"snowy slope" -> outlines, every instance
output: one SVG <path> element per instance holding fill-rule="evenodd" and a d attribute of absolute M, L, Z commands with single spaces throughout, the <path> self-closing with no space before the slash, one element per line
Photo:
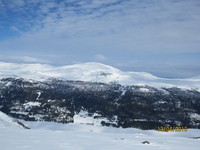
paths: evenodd
<path fill-rule="evenodd" d="M 148 150 L 189 150 L 187 149 L 195 150 L 199 150 L 200 142 L 198 138 L 200 134 L 200 130 L 194 129 L 189 129 L 188 132 L 161 132 L 150 130 L 145 130 L 147 131 L 131 128 L 126 129 L 107 127 L 101 127 L 88 125 L 74 124 L 64 124 L 45 122 L 24 122 L 23 123 L 31 127 L 31 130 L 18 130 L 11 128 L 0 128 L 0 144 L 2 150 L 13 150 L 11 149 L 20 150 L 83 150 Z M 144 140 L 150 142 L 150 144 L 143 144 Z"/>
<path fill-rule="evenodd" d="M 191 89 L 195 89 L 200 90 L 200 78 L 197 77 L 188 79 L 175 79 L 159 78 L 148 73 L 142 72 L 123 72 L 113 67 L 95 62 L 79 64 L 64 66 L 54 66 L 43 64 L 20 64 L 8 63 L 0 62 L 0 78 L 9 77 L 19 77 L 27 79 L 40 80 L 44 81 L 50 78 L 58 78 L 68 80 L 76 80 L 83 81 L 100 82 L 107 83 L 111 82 L 115 82 L 119 83 L 123 85 L 147 85 L 159 88 L 162 87 L 177 87 Z"/>
<path fill-rule="evenodd" d="M 17 120 L 10 117 L 4 113 L 0 111 L 0 127 L 15 127 L 26 128 L 28 127 L 25 127 L 22 123 Z"/>

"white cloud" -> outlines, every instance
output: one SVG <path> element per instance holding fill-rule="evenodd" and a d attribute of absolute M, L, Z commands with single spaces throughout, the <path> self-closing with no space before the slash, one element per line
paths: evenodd
<path fill-rule="evenodd" d="M 9 9 L 13 9 L 13 11 L 15 11 L 19 9 L 25 5 L 25 1 L 23 0 L 13 0 L 15 1 L 11 0 L 8 0 L 4 1 L 4 3 L 8 9 L 11 8 Z"/>
<path fill-rule="evenodd" d="M 36 58 L 27 56 L 8 56 L 0 55 L 0 61 L 8 62 L 12 62 L 27 63 L 50 63 L 50 61 L 48 60 Z"/>
<path fill-rule="evenodd" d="M 24 33 L 17 28 L 18 27 L 13 26 L 9 27 L 12 28 L 10 29 L 20 34 L 22 34 Z"/>
<path fill-rule="evenodd" d="M 100 54 L 96 54 L 98 55 L 95 55 L 95 59 L 98 61 L 103 61 L 107 59 L 104 55 Z"/>
<path fill-rule="evenodd" d="M 137 53 L 148 55 L 144 60 L 138 58 L 138 63 L 142 64 L 145 60 L 149 64 L 157 58 L 152 58 L 150 54 L 163 54 L 167 53 L 174 54 L 174 58 L 181 53 L 198 53 L 200 45 L 200 32 L 199 28 L 200 24 L 199 10 L 200 1 L 194 0 L 180 0 L 176 1 L 172 0 L 153 0 L 149 1 L 127 0 L 87 0 L 83 1 L 77 0 L 65 0 L 61 1 L 49 0 L 27 0 L 25 4 L 17 4 L 18 8 L 13 16 L 7 16 L 10 20 L 15 19 L 10 25 L 12 30 L 23 32 L 17 38 L 4 40 L 0 41 L 0 49 L 2 53 L 9 55 L 29 56 L 29 54 L 34 54 L 30 56 L 38 56 L 50 54 L 55 55 L 72 55 L 72 57 L 63 58 L 62 62 L 67 63 L 74 61 L 83 61 L 83 62 L 95 60 L 100 61 L 108 61 L 107 57 L 109 58 L 109 62 L 118 63 L 123 59 L 123 65 L 134 59 L 137 59 Z M 9 9 L 8 5 L 12 5 L 11 1 L 4 3 L 11 13 L 15 9 Z M 29 61 L 32 59 L 26 59 L 22 61 Z M 2 9 L 4 14 L 8 12 Z M 188 61 L 185 57 L 185 62 L 188 63 Z M 161 62 L 158 58 L 157 62 Z M 52 58 L 51 60 L 57 60 Z M 61 61 L 59 58 L 57 61 Z M 2 0 L 0 0 L 1 5 Z"/>
<path fill-rule="evenodd" d="M 64 1 L 60 3 L 49 1 L 40 2 L 39 7 L 36 13 L 37 17 L 32 20 L 21 21 L 31 28 L 27 31 L 18 39 L 22 41 L 30 40 L 31 41 L 49 41 L 47 42 L 61 40 L 66 43 L 74 38 L 78 39 L 81 38 L 85 39 L 88 38 L 97 39 L 103 37 L 103 42 L 110 41 L 111 45 L 110 46 L 122 48 L 123 46 L 128 47 L 127 50 L 132 50 L 136 51 L 139 49 L 145 51 L 168 51 L 171 49 L 178 51 L 196 51 L 195 47 L 199 43 L 200 39 L 197 38 L 199 34 L 198 29 L 200 25 L 200 18 L 196 15 L 199 11 L 195 1 L 189 2 L 184 0 L 178 2 L 162 0 L 158 2 L 153 1 L 148 3 L 147 2 L 127 1 L 122 1 L 118 5 L 119 0 L 105 1 L 107 0 L 85 1 L 84 3 L 77 0 L 72 1 Z M 13 26 L 16 30 L 21 25 L 19 22 L 18 26 Z M 181 48 L 181 43 L 184 43 L 186 48 Z M 125 41 L 124 44 L 117 41 Z M 50 11 L 53 7 L 55 11 Z M 91 44 L 88 40 L 87 44 Z M 166 46 L 166 50 L 162 48 Z"/>
<path fill-rule="evenodd" d="M 21 58 L 24 62 L 39 62 L 44 61 L 36 58 L 25 56 Z"/>

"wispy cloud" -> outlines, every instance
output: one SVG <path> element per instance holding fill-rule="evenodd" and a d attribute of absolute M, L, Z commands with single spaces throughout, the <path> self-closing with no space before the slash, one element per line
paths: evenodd
<path fill-rule="evenodd" d="M 27 56 L 8 56 L 0 55 L 0 61 L 9 62 L 25 63 L 50 63 L 50 61 L 48 60 L 36 58 Z"/>
<path fill-rule="evenodd" d="M 22 34 L 24 33 L 17 28 L 18 27 L 13 26 L 9 27 L 12 28 L 10 29 L 20 34 Z"/>
<path fill-rule="evenodd" d="M 24 56 L 38 56 L 47 54 L 56 55 L 73 55 L 73 60 L 69 57 L 56 60 L 65 63 L 80 61 L 91 61 L 95 59 L 103 61 L 108 57 L 111 62 L 116 63 L 121 63 L 125 64 L 130 61 L 135 60 L 144 65 L 143 61 L 148 62 L 145 64 L 151 64 L 156 58 L 151 55 L 158 53 L 162 55 L 171 54 L 177 56 L 181 53 L 199 53 L 200 41 L 200 32 L 199 28 L 200 24 L 200 1 L 196 0 L 148 0 L 84 0 L 62 0 L 64 1 L 50 0 L 0 0 L 0 34 L 0 49 L 2 54 L 12 54 Z M 137 56 L 141 54 L 149 55 L 144 59 L 138 59 Z M 186 57 L 183 65 L 189 62 Z M 157 60 L 158 63 L 164 63 L 160 60 Z"/>
<path fill-rule="evenodd" d="M 169 51 L 169 49 L 187 51 L 197 51 L 196 45 L 199 41 L 197 29 L 200 27 L 199 6 L 199 2 L 194 0 L 188 1 L 184 0 L 180 1 L 171 1 L 173 0 L 166 1 L 162 0 L 158 1 L 153 0 L 151 1 L 142 1 L 114 0 L 106 1 L 108 0 L 81 1 L 77 0 L 56 2 L 58 1 L 28 1 L 18 0 L 16 1 L 4 2 L 5 7 L 7 8 L 7 12 L 13 13 L 13 15 L 9 17 L 14 20 L 10 22 L 11 27 L 23 32 L 19 40 L 34 39 L 50 41 L 58 39 L 58 40 L 62 39 L 65 42 L 74 38 L 99 38 L 103 37 L 107 40 L 115 42 L 119 40 L 126 41 L 125 45 L 129 45 L 130 49 L 137 48 L 139 49 L 155 51 L 156 49 L 160 51 Z M 181 43 L 185 43 L 186 48 L 183 49 L 180 45 Z M 150 46 L 148 47 L 141 43 L 145 43 Z M 4 11 L 4 17 L 8 17 L 7 15 Z M 113 35 L 114 36 L 113 40 L 109 38 Z M 166 50 L 162 48 L 167 45 Z M 14 11 L 18 10 L 17 13 Z"/>
<path fill-rule="evenodd" d="M 49 61 L 45 60 L 44 60 L 36 58 L 25 56 L 20 59 L 25 62 L 36 63 L 46 63 Z"/>
<path fill-rule="evenodd" d="M 103 61 L 107 59 L 104 55 L 100 54 L 96 54 L 98 55 L 95 55 L 95 59 L 98 61 Z"/>

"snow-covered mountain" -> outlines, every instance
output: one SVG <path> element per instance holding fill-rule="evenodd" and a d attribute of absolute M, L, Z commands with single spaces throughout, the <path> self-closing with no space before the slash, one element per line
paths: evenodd
<path fill-rule="evenodd" d="M 142 72 L 123 72 L 113 67 L 98 63 L 88 63 L 57 67 L 48 65 L 36 64 L 24 64 L 0 63 L 0 110 L 12 117 L 29 121 L 44 121 L 68 123 L 83 123 L 87 124 L 111 126 L 127 128 L 128 127 L 137 127 L 143 129 L 154 129 L 158 126 L 186 126 L 192 128 L 200 128 L 200 91 L 200 81 L 198 78 L 184 79 L 169 79 L 159 78 L 150 74 Z"/>
<path fill-rule="evenodd" d="M 125 86 L 114 83 L 107 84 L 103 83 L 99 83 L 79 81 L 72 81 L 56 80 L 56 79 L 45 81 L 37 81 L 14 78 L 4 78 L 0 80 L 0 111 L 1 111 L 13 117 L 29 121 L 49 121 L 65 123 L 83 123 L 97 125 L 102 125 L 120 127 L 137 127 L 143 129 L 154 129 L 158 126 L 164 126 L 168 125 L 175 126 L 183 125 L 192 128 L 200 128 L 200 92 L 193 90 L 188 90 L 177 88 L 163 88 L 159 89 L 149 86 Z"/>
<path fill-rule="evenodd" d="M 50 78 L 54 78 L 68 80 L 80 81 L 97 82 L 108 83 L 112 82 L 116 82 L 123 85 L 147 85 L 152 86 L 157 88 L 166 87 L 176 87 L 189 89 L 193 89 L 200 90 L 200 78 L 194 77 L 196 78 L 182 79 L 174 79 L 160 78 L 148 73 L 144 72 L 124 72 L 120 70 L 110 66 L 99 63 L 92 62 L 88 63 L 79 64 L 64 66 L 54 66 L 43 64 L 22 64 L 10 63 L 0 62 L 0 78 L 11 77 L 18 77 L 26 79 L 31 79 L 41 81 L 47 80 Z"/>

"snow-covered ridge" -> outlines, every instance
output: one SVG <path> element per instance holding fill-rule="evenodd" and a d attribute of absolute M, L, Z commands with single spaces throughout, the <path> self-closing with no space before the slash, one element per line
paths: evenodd
<path fill-rule="evenodd" d="M 116 82 L 123 85 L 147 85 L 152 86 L 157 88 L 164 87 L 176 87 L 189 89 L 193 89 L 200 90 L 200 78 L 178 79 L 174 79 L 160 78 L 148 73 L 144 72 L 123 72 L 116 68 L 106 65 L 99 63 L 92 62 L 88 63 L 79 64 L 64 66 L 53 66 L 45 64 L 22 64 L 10 63 L 0 62 L 0 78 L 11 77 L 18 77 L 26 79 L 30 79 L 42 81 L 46 80 L 50 78 L 57 78 L 67 80 L 74 80 L 94 82 L 101 82 L 105 83 Z"/>

